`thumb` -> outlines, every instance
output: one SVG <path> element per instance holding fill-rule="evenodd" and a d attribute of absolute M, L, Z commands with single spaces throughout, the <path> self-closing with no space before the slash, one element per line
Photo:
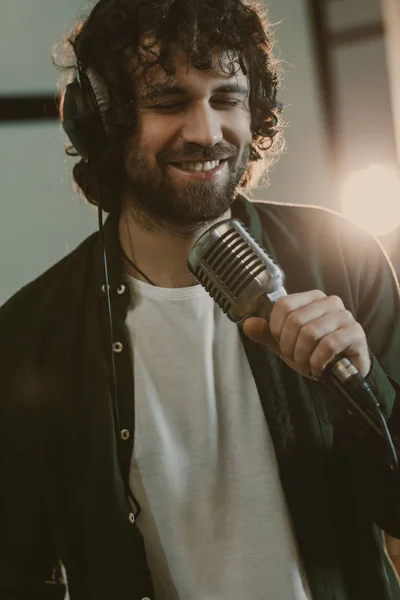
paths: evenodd
<path fill-rule="evenodd" d="M 272 336 L 270 331 L 268 322 L 264 319 L 255 317 L 251 317 L 246 320 L 243 325 L 243 330 L 246 335 L 253 341 L 260 344 L 264 345 L 268 347 L 275 352 L 279 353 L 279 346 Z"/>

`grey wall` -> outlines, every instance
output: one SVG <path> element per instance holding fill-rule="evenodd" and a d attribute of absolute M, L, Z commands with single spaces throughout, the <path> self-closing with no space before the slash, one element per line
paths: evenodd
<path fill-rule="evenodd" d="M 287 124 L 285 131 L 288 149 L 271 174 L 271 187 L 257 191 L 257 197 L 274 201 L 316 204 L 327 207 L 331 206 L 331 174 L 328 162 L 326 131 L 323 119 L 321 97 L 316 68 L 311 24 L 307 8 L 307 0 L 272 0 L 266 3 L 272 20 L 276 25 L 277 54 L 283 60 L 282 65 L 285 73 L 279 97 L 285 108 L 284 113 Z"/>
<path fill-rule="evenodd" d="M 47 91 L 52 93 L 54 89 L 55 73 L 51 60 L 51 51 L 53 44 L 59 41 L 62 33 L 67 31 L 84 5 L 84 0 L 1 0 L 0 7 L 0 93 L 9 92 L 40 92 Z"/>
<path fill-rule="evenodd" d="M 88 207 L 78 195 L 73 192 L 71 184 L 70 167 L 72 162 L 64 156 L 64 140 L 58 126 L 50 123 L 41 125 L 32 124 L 4 125 L 0 126 L 0 193 L 1 211 L 0 230 L 0 302 L 5 299 L 24 284 L 44 271 L 73 248 L 89 233 L 94 230 L 97 218 L 95 208 Z"/>
<path fill-rule="evenodd" d="M 339 131 L 339 157 L 338 172 L 340 177 L 344 177 L 349 173 L 374 163 L 392 164 L 396 162 L 396 148 L 385 40 L 383 35 L 366 40 L 337 47 L 332 53 L 333 73 L 336 90 L 336 97 Z M 382 19 L 382 8 L 380 0 L 348 0 L 344 2 L 328 2 L 330 24 L 333 32 L 351 27 L 376 23 Z"/>
<path fill-rule="evenodd" d="M 96 227 L 96 212 L 84 204 L 72 188 L 70 173 L 73 162 L 64 155 L 65 138 L 58 123 L 36 123 L 0 124 L 0 204 L 1 208 L 0 233 L 0 304 L 18 289 L 37 276 L 72 249 Z M 68 29 L 84 5 L 81 0 L 0 0 L 0 95 L 54 93 L 58 74 L 51 61 L 52 47 Z"/>

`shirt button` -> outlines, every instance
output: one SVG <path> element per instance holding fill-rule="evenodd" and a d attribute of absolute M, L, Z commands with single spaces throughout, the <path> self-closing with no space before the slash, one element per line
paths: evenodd
<path fill-rule="evenodd" d="M 106 291 L 106 286 L 104 283 L 101 288 L 101 290 L 104 294 Z M 109 289 L 111 289 L 110 286 L 109 287 L 108 285 Z"/>
<path fill-rule="evenodd" d="M 130 431 L 126 429 L 123 429 L 121 432 L 121 439 L 125 441 L 127 441 L 130 437 Z"/>
<path fill-rule="evenodd" d="M 141 600 L 150 600 L 150 598 L 146 597 L 145 597 Z"/>
<path fill-rule="evenodd" d="M 134 524 L 135 522 L 135 515 L 131 512 L 129 515 L 129 520 L 131 524 Z"/>
<path fill-rule="evenodd" d="M 122 284 L 118 287 L 117 291 L 118 295 L 122 295 L 124 294 L 126 290 L 126 286 L 123 284 Z"/>
<path fill-rule="evenodd" d="M 120 342 L 115 342 L 113 345 L 113 351 L 116 353 L 121 353 L 123 350 L 123 344 Z"/>

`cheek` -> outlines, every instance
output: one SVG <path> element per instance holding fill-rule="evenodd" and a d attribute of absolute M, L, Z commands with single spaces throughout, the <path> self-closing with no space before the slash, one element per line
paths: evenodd
<path fill-rule="evenodd" d="M 153 161 L 160 151 L 167 147 L 173 137 L 173 133 L 172 128 L 165 119 L 161 120 L 156 117 L 158 116 L 153 114 L 142 117 L 140 125 L 140 133 L 138 139 L 138 150 L 145 155 L 148 159 Z"/>
<path fill-rule="evenodd" d="M 227 141 L 233 143 L 238 147 L 247 148 L 252 144 L 251 122 L 250 115 L 246 112 L 236 113 L 229 118 L 229 121 L 226 125 L 224 136 Z"/>
<path fill-rule="evenodd" d="M 132 166 L 138 164 L 138 161 L 142 161 L 143 165 L 147 165 L 147 167 L 153 168 L 157 166 L 157 156 L 164 147 L 167 142 L 167 132 L 165 126 L 161 126 L 157 119 L 147 118 L 142 117 L 139 121 L 138 126 L 138 130 L 126 144 L 125 151 L 125 167 L 129 175 L 132 175 Z"/>

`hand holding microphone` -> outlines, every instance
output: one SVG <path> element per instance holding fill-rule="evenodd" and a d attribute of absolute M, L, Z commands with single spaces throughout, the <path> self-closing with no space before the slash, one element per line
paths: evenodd
<path fill-rule="evenodd" d="M 398 467 L 398 457 L 385 420 L 380 410 L 378 401 L 365 378 L 370 371 L 371 363 L 365 332 L 337 296 L 328 297 L 319 290 L 288 295 L 284 287 L 284 273 L 269 255 L 260 247 L 240 221 L 230 218 L 211 227 L 199 238 L 189 254 L 188 267 L 192 274 L 206 290 L 231 321 L 244 326 L 244 333 L 255 342 L 263 344 L 278 354 L 287 365 L 306 377 L 318 380 L 337 392 L 347 404 L 349 411 L 356 415 L 384 441 L 390 457 L 390 468 Z"/>
<path fill-rule="evenodd" d="M 338 356 L 344 354 L 363 377 L 367 376 L 371 367 L 369 351 L 366 336 L 361 326 L 345 308 L 341 299 L 335 296 L 328 297 L 321 291 L 315 290 L 309 292 L 299 293 L 279 298 L 273 306 L 269 322 L 259 318 L 250 318 L 245 321 L 243 329 L 247 336 L 257 343 L 264 344 L 276 353 L 290 367 L 306 377 L 321 378 L 326 367 Z"/>
<path fill-rule="evenodd" d="M 244 331 L 250 338 L 269 347 L 283 358 L 288 365 L 307 377 L 320 377 L 326 367 L 340 380 L 346 381 L 356 374 L 359 378 L 368 374 L 371 365 L 366 337 L 361 327 L 344 307 L 342 301 L 334 296 L 328 298 L 321 290 L 288 295 L 284 287 L 284 272 L 252 237 L 240 221 L 230 218 L 213 226 L 200 237 L 190 252 L 188 266 L 192 274 L 206 289 L 215 301 L 233 322 L 245 324 Z M 340 355 L 346 350 L 346 360 Z"/>

